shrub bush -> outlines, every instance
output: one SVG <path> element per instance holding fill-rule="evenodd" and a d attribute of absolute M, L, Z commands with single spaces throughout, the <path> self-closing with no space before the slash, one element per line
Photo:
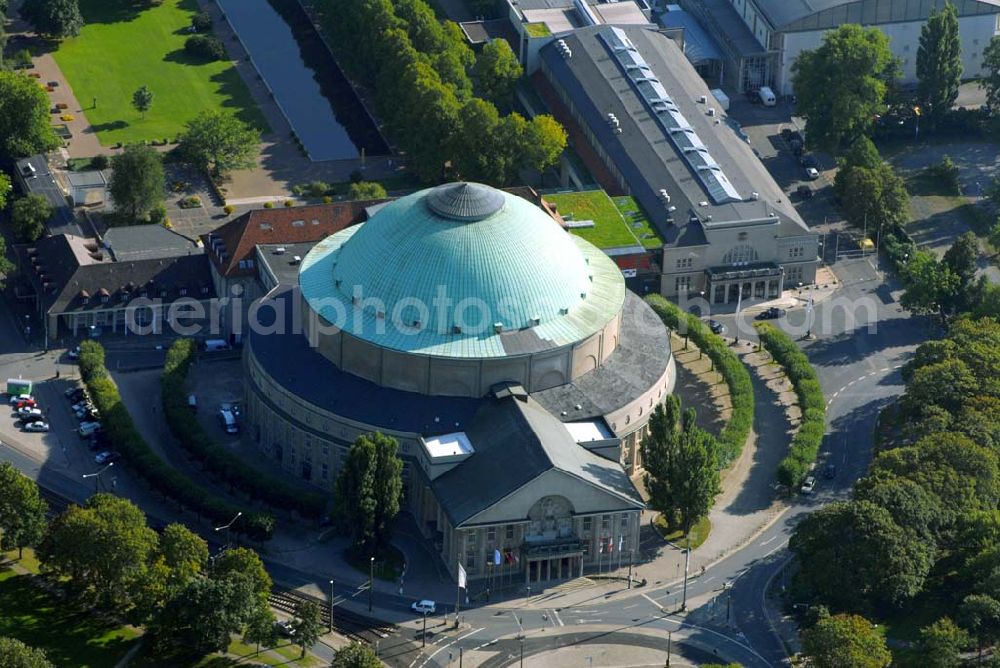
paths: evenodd
<path fill-rule="evenodd" d="M 271 201 L 267 201 L 263 205 L 265 209 L 273 209 L 275 204 Z"/>
<path fill-rule="evenodd" d="M 94 403 L 101 415 L 102 423 L 111 441 L 122 455 L 124 464 L 140 475 L 156 490 L 180 504 L 217 523 L 229 522 L 242 509 L 224 499 L 214 496 L 162 460 L 150 447 L 138 430 L 105 366 L 104 350 L 97 342 L 88 340 L 81 343 L 79 361 L 80 374 Z M 275 521 L 268 513 L 244 513 L 235 529 L 256 541 L 268 540 L 273 533 Z"/>
<path fill-rule="evenodd" d="M 816 373 L 807 357 L 788 335 L 770 323 L 755 323 L 761 344 L 771 355 L 776 363 L 782 366 L 798 398 L 802 415 L 799 427 L 791 441 L 789 452 L 779 465 L 777 473 L 779 482 L 793 490 L 800 485 L 815 461 L 826 429 L 826 402 Z"/>
<path fill-rule="evenodd" d="M 292 208 L 295 204 L 296 203 L 292 200 L 285 200 L 283 205 L 287 208 Z"/>
<path fill-rule="evenodd" d="M 201 11 L 192 18 L 191 25 L 197 32 L 208 32 L 212 27 L 213 22 L 210 14 L 206 11 Z"/>
<path fill-rule="evenodd" d="M 91 168 L 98 170 L 103 170 L 109 168 L 109 159 L 107 155 L 100 154 L 95 156 L 91 159 Z"/>
<path fill-rule="evenodd" d="M 667 327 L 682 335 L 687 335 L 713 362 L 729 388 L 732 406 L 731 418 L 719 434 L 719 442 L 724 447 L 719 459 L 725 464 L 737 458 L 746 442 L 752 427 L 754 411 L 754 392 L 749 373 L 738 357 L 724 340 L 709 329 L 698 317 L 684 312 L 674 304 L 659 295 L 646 296 L 646 302 L 651 306 Z"/>
<path fill-rule="evenodd" d="M 197 420 L 192 420 L 185 387 L 188 372 L 196 354 L 196 343 L 191 339 L 179 339 L 171 346 L 167 353 L 161 384 L 164 415 L 173 434 L 184 448 L 211 471 L 254 499 L 259 499 L 277 508 L 296 511 L 301 515 L 312 518 L 318 518 L 323 514 L 326 504 L 325 497 L 318 493 L 303 492 L 246 464 L 242 459 L 229 453 L 225 447 L 213 441 Z"/>
<path fill-rule="evenodd" d="M 232 205 L 227 204 L 223 208 L 224 213 L 227 215 L 231 215 L 235 211 L 235 207 Z"/>
<path fill-rule="evenodd" d="M 185 51 L 194 56 L 209 61 L 225 60 L 227 56 L 224 46 L 221 41 L 213 36 L 200 34 L 189 37 L 185 42 Z"/>

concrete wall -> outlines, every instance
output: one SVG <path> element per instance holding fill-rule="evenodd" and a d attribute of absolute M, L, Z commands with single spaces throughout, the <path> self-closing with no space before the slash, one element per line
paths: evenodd
<path fill-rule="evenodd" d="M 994 35 L 998 34 L 1000 15 L 988 15 L 959 17 L 959 27 L 962 44 L 963 80 L 982 76 L 982 52 Z M 890 46 L 894 55 L 900 59 L 902 70 L 902 82 L 907 83 L 916 83 L 916 60 L 920 34 L 924 21 L 909 21 L 905 22 L 878 24 L 878 28 L 890 38 Z M 821 44 L 825 30 L 786 33 L 782 36 L 784 46 L 780 56 L 777 86 L 779 94 L 792 94 L 791 73 L 792 64 L 802 51 L 816 48 Z"/>

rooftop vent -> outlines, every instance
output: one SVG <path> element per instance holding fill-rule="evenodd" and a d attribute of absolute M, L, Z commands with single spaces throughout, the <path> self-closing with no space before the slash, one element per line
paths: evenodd
<path fill-rule="evenodd" d="M 462 330 L 461 326 L 455 324 L 452 328 L 452 333 L 455 334 L 461 334 Z"/>
<path fill-rule="evenodd" d="M 493 327 L 496 334 L 500 334 L 502 333 L 504 328 L 503 323 L 499 322 L 495 323 L 494 323 Z"/>
<path fill-rule="evenodd" d="M 671 202 L 671 197 L 666 189 L 659 189 L 659 195 L 662 200 L 667 203 Z"/>
<path fill-rule="evenodd" d="M 703 95 L 702 95 L 698 98 L 698 102 L 702 104 L 706 104 L 707 102 L 707 96 Z"/>
<path fill-rule="evenodd" d="M 540 317 L 536 315 L 535 315 L 530 318 L 531 327 L 532 326 L 538 326 L 540 323 Z"/>
<path fill-rule="evenodd" d="M 273 253 L 276 255 L 281 255 L 285 253 L 286 251 L 285 247 L 278 247 L 274 249 Z"/>
<path fill-rule="evenodd" d="M 709 107 L 707 110 L 707 115 L 711 117 L 713 117 L 716 115 L 716 111 L 714 107 Z"/>
<path fill-rule="evenodd" d="M 758 201 L 760 199 L 760 195 L 759 192 L 753 191 L 755 192 L 751 192 L 750 199 L 754 201 Z"/>
<path fill-rule="evenodd" d="M 300 264 L 302 259 L 301 256 L 295 255 L 292 259 L 291 263 L 292 265 L 296 265 Z"/>

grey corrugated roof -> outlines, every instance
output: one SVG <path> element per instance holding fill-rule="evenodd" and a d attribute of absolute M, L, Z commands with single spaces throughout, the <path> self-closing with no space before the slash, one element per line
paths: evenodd
<path fill-rule="evenodd" d="M 103 237 L 104 245 L 118 262 L 145 259 L 173 257 L 203 253 L 203 249 L 197 245 L 190 239 L 159 225 L 136 225 L 110 228 Z"/>
<path fill-rule="evenodd" d="M 658 22 L 665 28 L 683 28 L 684 53 L 693 64 L 699 64 L 709 61 L 723 59 L 721 52 L 715 41 L 701 26 L 696 17 L 681 9 L 675 9 L 661 14 Z"/>
<path fill-rule="evenodd" d="M 722 221 L 747 221 L 765 219 L 777 213 L 805 232 L 807 228 L 787 198 L 749 146 L 726 122 L 708 87 L 674 41 L 658 32 L 641 28 L 615 28 L 600 26 L 576 31 L 564 38 L 573 55 L 566 59 L 554 42 L 540 52 L 557 87 L 563 88 L 597 141 L 622 173 L 631 191 L 661 232 L 668 245 L 696 245 L 704 242 L 694 226 L 667 224 L 671 215 L 678 224 L 692 217 Z M 685 159 L 680 155 L 611 53 L 603 37 L 613 30 L 623 30 L 743 200 L 715 204 Z M 617 134 L 608 122 L 607 113 L 613 113 L 619 121 L 621 132 Z M 659 190 L 666 189 L 676 210 L 669 212 Z M 708 116 L 708 107 L 714 108 L 716 116 Z M 698 102 L 703 95 L 708 103 Z"/>
<path fill-rule="evenodd" d="M 597 455 L 577 444 L 563 424 L 532 398 L 509 397 L 487 400 L 465 431 L 476 451 L 473 455 L 430 483 L 436 498 L 455 527 L 490 507 L 547 471 L 556 469 L 598 488 L 608 494 L 637 508 L 644 507 L 640 496 L 620 465 Z"/>
<path fill-rule="evenodd" d="M 721 41 L 720 46 L 729 50 L 734 56 L 743 57 L 762 55 L 766 53 L 766 49 L 760 43 L 735 9 L 730 0 L 698 0 L 702 8 L 702 12 L 710 17 L 715 26 L 713 30 L 717 39 Z"/>
<path fill-rule="evenodd" d="M 944 2 L 931 0 L 870 0 L 866 2 L 855 0 L 753 0 L 772 26 L 778 29 L 817 13 L 850 5 L 855 6 L 860 21 L 864 15 L 889 17 L 889 21 L 900 20 L 900 16 L 905 15 L 914 19 L 926 19 L 932 9 L 942 7 Z M 1000 0 L 957 0 L 955 3 L 961 14 L 981 12 L 983 6 L 1000 8 Z"/>

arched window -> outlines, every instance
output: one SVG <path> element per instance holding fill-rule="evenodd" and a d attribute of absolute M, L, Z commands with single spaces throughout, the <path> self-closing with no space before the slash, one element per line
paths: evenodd
<path fill-rule="evenodd" d="M 728 265 L 743 265 L 758 261 L 758 255 L 755 249 L 749 245 L 740 245 L 732 248 L 727 252 L 723 259 L 723 264 Z"/>

